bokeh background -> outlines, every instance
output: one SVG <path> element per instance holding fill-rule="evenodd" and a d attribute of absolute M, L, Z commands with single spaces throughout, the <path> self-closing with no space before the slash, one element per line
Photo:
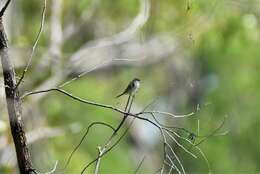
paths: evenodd
<path fill-rule="evenodd" d="M 65 85 L 63 89 L 82 98 L 123 108 L 127 97 L 116 99 L 116 95 L 125 89 L 129 81 L 136 77 L 141 78 L 141 87 L 134 102 L 133 111 L 137 112 L 153 101 L 150 109 L 170 112 L 176 114 L 185 114 L 195 111 L 195 115 L 191 117 L 174 119 L 160 115 L 160 120 L 174 126 L 183 127 L 197 133 L 199 120 L 199 135 L 208 135 L 227 117 L 225 124 L 218 133 L 229 132 L 222 136 L 212 136 L 199 146 L 207 157 L 212 173 L 260 173 L 260 142 L 259 138 L 260 110 L 259 106 L 260 70 L 260 0 L 112 0 L 47 0 L 46 16 L 41 36 L 33 57 L 32 63 L 21 86 L 21 94 L 31 91 L 56 87 L 73 78 L 82 75 L 79 79 Z M 33 164 L 40 172 L 47 172 L 58 160 L 58 170 L 63 167 L 69 154 L 80 139 L 88 125 L 94 121 L 103 121 L 115 126 L 120 122 L 121 116 L 114 112 L 80 103 L 58 93 L 51 92 L 27 97 L 23 101 L 23 118 L 25 123 Z M 154 173 L 160 166 L 162 158 L 162 148 L 159 131 L 147 123 L 136 120 L 128 133 L 113 151 L 101 160 L 100 173 L 133 173 L 144 156 L 146 158 L 138 173 Z M 32 47 L 41 24 L 41 18 L 44 1 L 32 0 L 30 1 L 13 1 L 4 19 L 10 46 L 10 52 L 18 78 L 30 56 Z M 0 174 L 17 173 L 15 154 L 10 133 L 3 86 L 3 79 L 1 73 L 0 126 Z M 84 165 L 97 156 L 97 146 L 102 145 L 111 132 L 106 127 L 95 127 L 89 134 L 72 159 L 65 173 L 80 173 Z M 208 173 L 208 166 L 202 158 L 195 159 L 173 144 L 174 148 L 182 161 L 187 173 Z M 1 0 L 1 6 L 5 1 Z"/>

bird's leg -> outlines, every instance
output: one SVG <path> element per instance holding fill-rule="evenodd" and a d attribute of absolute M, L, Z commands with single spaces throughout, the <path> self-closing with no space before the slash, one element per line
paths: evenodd
<path fill-rule="evenodd" d="M 132 106 L 133 100 L 134 102 L 135 95 L 129 95 L 129 98 L 131 98 L 128 110 L 127 114 L 128 113 L 129 114 Z M 126 114 L 126 116 L 127 116 L 127 115 Z"/>

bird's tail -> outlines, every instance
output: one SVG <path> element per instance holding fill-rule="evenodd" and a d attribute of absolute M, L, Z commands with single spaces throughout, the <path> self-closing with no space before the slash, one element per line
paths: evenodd
<path fill-rule="evenodd" d="M 120 94 L 115 97 L 118 98 L 125 94 L 124 92 Z"/>

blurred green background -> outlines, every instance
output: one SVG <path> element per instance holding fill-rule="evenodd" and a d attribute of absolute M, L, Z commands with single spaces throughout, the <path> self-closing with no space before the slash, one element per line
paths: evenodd
<path fill-rule="evenodd" d="M 122 108 L 126 102 L 127 97 L 116 99 L 116 95 L 125 89 L 129 81 L 136 77 L 141 78 L 141 87 L 134 101 L 133 111 L 137 112 L 153 101 L 150 110 L 166 111 L 176 114 L 184 114 L 196 111 L 193 117 L 175 119 L 158 115 L 162 122 L 179 127 L 183 127 L 196 133 L 198 120 L 200 124 L 199 135 L 208 135 L 227 117 L 225 124 L 218 133 L 229 131 L 225 136 L 212 136 L 199 146 L 207 157 L 212 173 L 260 173 L 260 142 L 258 138 L 260 119 L 260 97 L 258 93 L 260 86 L 260 49 L 260 0 L 254 0 L 153 0 L 77 0 L 47 0 L 46 17 L 41 37 L 28 72 L 21 87 L 21 93 L 55 87 L 81 74 L 83 76 L 62 88 L 81 98 Z M 95 121 L 103 121 L 116 127 L 120 120 L 120 114 L 104 109 L 80 103 L 56 92 L 50 92 L 43 95 L 34 95 L 23 99 L 23 116 L 28 134 L 33 164 L 40 172 L 49 171 L 58 160 L 58 171 L 62 169 L 72 149 L 76 146 L 88 125 Z M 115 149 L 101 160 L 100 173 L 111 174 L 133 173 L 144 156 L 144 162 L 138 173 L 153 173 L 160 167 L 162 160 L 162 145 L 159 132 L 152 126 L 140 120 L 136 120 L 126 136 L 122 140 Z M 44 1 L 32 0 L 30 1 L 13 1 L 4 19 L 10 45 L 10 53 L 16 68 L 18 78 L 28 59 L 41 22 L 41 13 Z M 84 165 L 97 156 L 97 146 L 103 145 L 107 137 L 111 136 L 111 131 L 105 127 L 97 126 L 91 130 L 87 137 L 73 157 L 65 173 L 80 173 Z M 8 125 L 8 119 L 1 75 L 0 148 L 0 173 L 17 173 L 15 157 Z M 173 143 L 172 145 L 180 158 L 187 173 L 208 173 L 208 168 L 203 158 L 194 159 Z M 87 170 L 93 172 L 93 167 Z M 174 169 L 171 173 L 178 173 Z"/>

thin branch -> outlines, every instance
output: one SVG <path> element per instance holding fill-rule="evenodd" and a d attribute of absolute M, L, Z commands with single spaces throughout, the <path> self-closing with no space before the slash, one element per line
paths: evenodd
<path fill-rule="evenodd" d="M 53 168 L 48 172 L 42 173 L 45 174 L 52 174 L 56 171 L 58 163 L 58 161 L 56 161 Z M 33 172 L 33 173 L 38 174 L 42 174 L 34 169 Z"/>
<path fill-rule="evenodd" d="M 164 129 L 168 135 L 173 139 L 174 139 L 170 134 L 170 133 L 174 133 L 176 136 L 185 140 L 188 142 L 199 151 L 201 155 L 205 161 L 207 165 L 209 172 L 210 174 L 211 172 L 211 170 L 209 162 L 206 156 L 203 152 L 199 147 L 195 145 L 191 142 L 185 138 L 182 137 L 175 132 L 167 129 L 168 128 L 160 128 L 160 131 L 164 134 L 163 131 Z M 167 145 L 175 156 L 180 165 L 182 166 L 182 165 L 179 159 L 176 154 L 175 154 L 173 150 L 167 142 L 168 141 L 166 141 L 163 143 Z M 223 126 L 223 125 L 224 120 L 221 125 L 214 131 L 210 135 L 210 136 L 214 135 L 217 131 L 218 130 Z M 179 172 L 177 173 L 181 173 L 176 166 L 175 167 L 175 169 Z M 166 140 L 166 139 L 164 135 L 162 136 L 164 137 L 164 140 Z M 162 172 L 163 168 L 163 166 L 161 169 Z M 158 122 L 156 119 L 156 118 L 154 119 Z M 182 169 L 183 170 L 184 170 L 183 166 Z M 169 170 L 172 170 L 172 166 L 171 169 Z M 168 158 L 170 158 L 169 155 Z M 154 114 L 153 116 L 155 117 Z"/>
<path fill-rule="evenodd" d="M 95 171 L 98 171 L 101 159 L 102 156 L 105 151 L 106 153 L 107 148 L 111 143 L 114 137 L 123 125 L 128 115 L 129 114 L 124 114 L 124 117 L 123 118 L 111 136 L 105 144 L 103 148 L 100 148 L 98 158 L 96 164 Z M 125 108 L 125 110 L 123 111 L 130 113 L 131 108 L 134 98 L 134 96 L 129 95 L 128 98 Z M 128 112 L 127 110 L 128 108 Z"/>
<path fill-rule="evenodd" d="M 206 136 L 204 136 L 205 138 L 201 140 L 201 141 L 194 145 L 197 146 L 204 142 L 205 140 L 214 135 L 222 128 L 226 120 L 226 117 L 224 117 L 224 119 L 220 125 L 210 134 Z"/>
<path fill-rule="evenodd" d="M 172 170 L 173 169 L 175 169 L 171 166 L 170 165 L 170 169 L 168 173 L 169 174 L 171 174 Z"/>
<path fill-rule="evenodd" d="M 160 130 L 163 136 L 165 149 L 167 147 L 168 147 L 174 156 L 175 158 L 178 162 L 184 174 L 185 174 L 185 171 L 183 166 L 179 158 L 174 151 L 170 145 L 167 141 L 166 137 L 162 128 L 160 126 Z M 169 155 L 170 160 L 172 164 L 172 166 L 173 164 L 178 172 L 179 170 L 178 168 L 171 159 Z M 165 150 L 166 155 L 165 153 L 166 158 L 168 155 Z"/>
<path fill-rule="evenodd" d="M 176 153 L 174 151 L 168 143 L 168 145 L 172 153 L 179 164 L 182 170 L 183 174 L 185 174 L 186 173 L 183 165 Z"/>
<path fill-rule="evenodd" d="M 89 73 L 102 67 L 104 67 L 110 64 L 113 64 L 113 62 L 126 62 L 135 61 L 137 62 L 142 60 L 140 59 L 134 59 L 136 60 L 130 59 L 116 59 L 112 58 L 112 59 L 101 61 L 91 68 L 90 69 L 88 68 L 85 70 L 84 70 L 77 75 L 71 79 L 64 82 L 58 86 L 58 88 L 62 88 L 84 76 Z"/>
<path fill-rule="evenodd" d="M 211 174 L 211 169 L 210 164 L 206 156 L 202 150 L 196 146 L 196 149 L 199 151 L 206 163 L 208 168 L 209 174 Z"/>
<path fill-rule="evenodd" d="M 64 167 L 63 170 L 65 170 L 69 164 L 71 159 L 73 155 L 77 150 L 83 142 L 85 138 L 89 132 L 90 128 L 96 125 L 103 125 L 110 128 L 114 131 L 116 130 L 110 125 L 106 123 L 102 122 L 94 122 L 90 124 L 87 128 L 87 129 L 84 134 L 80 141 L 80 142 L 73 150 L 70 154 Z"/>
<path fill-rule="evenodd" d="M 164 133 L 164 129 L 159 125 L 158 124 L 158 128 L 161 134 L 163 139 L 163 143 L 164 157 L 163 161 L 162 166 L 157 173 L 160 171 L 161 174 L 163 174 L 164 170 L 164 166 L 166 161 L 167 163 L 167 158 L 170 158 L 171 165 L 170 166 L 170 167 L 174 166 L 178 172 L 179 170 L 176 165 L 172 161 L 168 154 L 167 153 L 167 146 L 172 152 L 173 150 L 172 148 L 167 141 L 166 137 Z"/>
<path fill-rule="evenodd" d="M 94 174 L 98 174 L 100 164 L 101 158 L 98 158 L 97 162 L 96 163 L 95 170 Z M 102 150 L 100 146 L 98 146 L 98 155 L 99 157 L 102 153 Z"/>
<path fill-rule="evenodd" d="M 164 129 L 175 129 L 185 132 L 189 134 L 193 134 L 194 133 L 190 131 L 185 128 L 181 127 L 171 126 L 160 123 L 158 119 L 155 117 L 154 113 L 150 113 L 150 116 L 151 114 L 156 123 L 162 127 Z"/>
<path fill-rule="evenodd" d="M 138 174 L 137 173 L 141 167 L 146 157 L 147 156 L 144 156 L 137 167 L 134 173 L 134 174 Z"/>
<path fill-rule="evenodd" d="M 37 91 L 25 93 L 21 98 L 22 99 L 23 99 L 28 96 L 32 95 L 37 94 L 45 93 L 53 91 L 57 91 L 73 99 L 82 103 L 88 104 L 91 105 L 100 107 L 114 110 L 120 113 L 125 114 L 127 113 L 125 112 L 124 111 L 114 107 L 110 105 L 101 104 L 91 101 L 85 100 L 79 97 L 73 95 L 69 93 L 62 89 L 56 88 L 52 88 L 50 89 Z"/>
<path fill-rule="evenodd" d="M 173 165 L 175 170 L 176 168 L 176 171 L 180 174 L 181 174 L 181 172 L 177 167 L 172 160 L 169 155 L 167 155 L 167 159 L 169 159 L 169 161 L 173 164 L 166 164 L 171 167 L 171 170 Z M 165 162 L 166 162 L 166 161 L 165 160 Z"/>
<path fill-rule="evenodd" d="M 210 165 L 208 159 L 207 159 L 205 154 L 203 152 L 199 147 L 194 145 L 191 141 L 179 135 L 175 132 L 174 131 L 174 135 L 178 137 L 179 138 L 184 140 L 190 144 L 191 144 L 191 146 L 196 148 L 199 152 L 207 164 L 209 172 L 210 174 L 211 172 L 211 170 Z"/>
<path fill-rule="evenodd" d="M 180 118 L 193 116 L 195 113 L 196 112 L 187 113 L 189 114 L 177 115 L 167 112 L 159 111 L 143 111 L 145 112 L 141 112 L 141 114 L 152 114 L 150 113 L 157 114 L 161 114 L 166 116 L 170 116 L 176 118 Z"/>
<path fill-rule="evenodd" d="M 26 72 L 27 72 L 29 67 L 31 64 L 35 51 L 36 48 L 38 44 L 41 34 L 42 33 L 45 21 L 46 12 L 47 0 L 44 0 L 44 3 L 42 12 L 41 17 L 41 21 L 40 28 L 38 32 L 34 43 L 32 48 L 32 52 L 31 53 L 28 61 L 26 65 L 18 82 L 19 83 L 17 83 L 15 88 L 18 88 L 21 82 L 22 82 L 24 77 L 25 77 Z"/>
<path fill-rule="evenodd" d="M 166 132 L 171 139 L 180 147 L 186 152 L 192 156 L 192 157 L 197 158 L 197 156 L 195 155 L 187 149 L 176 140 L 167 130 Z M 151 114 L 156 122 L 161 126 L 163 125 L 156 119 L 156 118 L 154 114 Z"/>
<path fill-rule="evenodd" d="M 176 140 L 170 133 L 166 131 L 166 132 L 171 139 L 181 148 L 186 152 L 192 156 L 193 158 L 197 158 L 197 156 L 191 152 Z"/>
<path fill-rule="evenodd" d="M 90 72 L 91 72 L 97 69 L 98 68 L 99 68 L 105 65 L 111 61 L 112 60 L 107 60 L 109 61 L 104 61 L 103 63 L 99 63 L 92 68 L 90 69 L 88 69 L 84 71 L 75 77 L 74 77 L 71 79 L 65 82 L 58 86 L 60 88 L 61 88 L 75 81 L 84 76 Z"/>
<path fill-rule="evenodd" d="M 129 116 L 134 117 L 141 120 L 146 121 L 150 123 L 156 127 L 159 128 L 161 127 L 157 125 L 157 124 L 150 120 L 146 118 L 138 116 L 143 114 L 145 113 L 140 112 L 136 114 L 129 113 L 115 107 L 111 105 L 102 104 L 87 100 L 85 100 L 79 97 L 73 95 L 69 93 L 62 89 L 56 88 L 52 88 L 50 89 L 37 91 L 25 93 L 21 98 L 22 99 L 23 99 L 28 96 L 36 94 L 51 92 L 52 91 L 56 91 L 61 93 L 75 100 L 76 101 L 87 104 L 94 106 L 100 107 L 102 108 L 109 109 L 114 111 L 125 115 L 126 113 Z M 183 128 L 179 128 L 182 129 L 185 131 L 188 131 Z M 166 130 L 168 129 L 166 128 L 161 128 Z M 152 113 L 150 112 L 145 112 L 148 113 Z"/>
<path fill-rule="evenodd" d="M 46 173 L 47 174 L 51 174 L 55 172 L 58 164 L 58 161 L 56 161 L 54 166 L 52 170 L 51 171 Z"/>
<path fill-rule="evenodd" d="M 75 96 L 61 89 L 55 88 L 51 89 L 39 91 L 31 92 L 25 94 L 22 98 L 23 98 L 30 95 L 42 93 L 44 92 L 57 91 L 68 96 L 73 99 L 80 102 L 87 104 L 104 108 L 112 110 L 120 113 L 124 115 L 124 116 L 127 115 L 136 118 L 140 120 L 146 121 L 150 123 L 156 127 L 161 131 L 165 131 L 169 133 L 172 133 L 180 138 L 184 139 L 190 143 L 197 148 L 199 148 L 198 147 L 185 138 L 184 138 L 180 136 L 175 132 L 166 127 L 162 127 L 154 122 L 148 119 L 149 118 L 140 117 L 140 115 L 145 114 L 156 114 L 154 113 L 164 114 L 168 115 L 175 116 L 170 113 L 158 111 L 150 111 L 140 112 L 136 114 L 133 114 L 129 112 L 126 112 L 110 105 L 106 105 L 98 103 L 91 101 L 85 100 L 81 98 Z M 98 160 L 100 158 L 111 150 L 117 144 L 115 144 L 107 150 L 105 151 L 95 159 L 86 165 L 82 171 L 82 173 L 92 164 Z M 178 157 L 171 148 L 171 147 L 167 145 L 171 150 L 180 165 L 182 169 L 182 172 L 185 173 L 184 167 Z M 206 136 L 206 138 L 207 138 L 214 135 L 223 125 L 223 122 L 217 129 L 213 131 L 210 135 Z M 185 131 L 187 133 L 192 133 L 184 128 L 170 127 L 173 128 Z M 116 142 L 118 142 L 124 137 L 122 137 Z M 199 144 L 206 140 L 204 139 L 203 139 Z M 206 155 L 202 155 L 203 157 Z"/>
<path fill-rule="evenodd" d="M 102 157 L 112 150 L 113 150 L 113 148 L 117 146 L 122 139 L 126 134 L 132 125 L 135 119 L 136 118 L 133 118 L 130 124 L 124 132 L 114 144 L 108 149 L 103 153 L 101 154 L 103 155 L 99 156 L 95 159 L 90 162 L 85 166 L 81 172 L 81 174 L 83 174 L 90 165 L 91 165 L 98 160 L 98 158 Z"/>
<path fill-rule="evenodd" d="M 51 88 L 51 89 L 35 91 L 26 93 L 20 98 L 23 99 L 28 96 L 36 94 L 47 93 L 47 92 L 56 91 L 66 95 L 67 96 L 73 99 L 83 103 L 87 104 L 104 108 L 113 110 L 118 112 L 122 114 L 126 114 L 130 115 L 132 114 L 123 111 L 113 106 L 109 105 L 101 104 L 91 101 L 85 100 L 79 97 L 75 96 L 74 95 L 69 93 L 62 89 L 56 88 Z M 136 114 L 134 114 L 134 116 L 143 115 L 141 114 L 146 114 L 157 113 L 166 115 L 178 118 L 191 116 L 195 114 L 193 112 L 189 114 L 183 115 L 175 115 L 167 112 L 155 111 L 143 111 L 145 112 L 140 112 Z M 133 117 L 133 114 L 132 115 Z"/>

